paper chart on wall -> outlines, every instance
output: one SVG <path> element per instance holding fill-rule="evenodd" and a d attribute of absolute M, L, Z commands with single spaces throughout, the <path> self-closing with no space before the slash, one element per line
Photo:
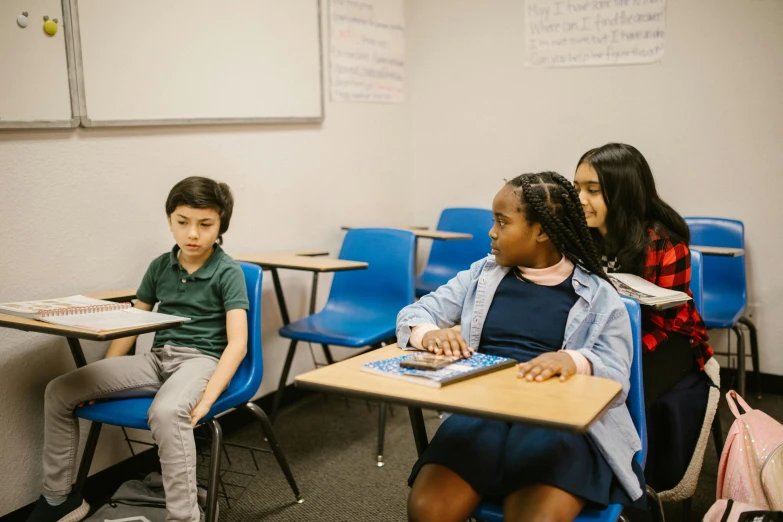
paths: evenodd
<path fill-rule="evenodd" d="M 665 40 L 665 0 L 525 0 L 525 30 L 526 66 L 536 68 L 632 64 L 657 62 L 663 57 Z"/>
<path fill-rule="evenodd" d="M 404 102 L 405 57 L 405 26 L 403 0 L 330 0 L 330 62 L 331 100 L 339 102 L 364 102 L 395 103 Z"/>

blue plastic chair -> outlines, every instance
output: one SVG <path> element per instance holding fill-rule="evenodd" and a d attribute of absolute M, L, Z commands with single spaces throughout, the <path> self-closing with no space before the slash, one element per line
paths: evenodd
<path fill-rule="evenodd" d="M 423 272 L 416 280 L 416 295 L 420 297 L 433 291 L 445 284 L 459 272 L 468 269 L 472 263 L 487 256 L 490 252 L 490 240 L 488 233 L 492 225 L 493 215 L 491 210 L 474 208 L 447 208 L 442 211 L 437 227 L 438 231 L 458 232 L 472 234 L 472 239 L 468 240 L 444 241 L 433 241 L 428 262 Z"/>
<path fill-rule="evenodd" d="M 639 304 L 630 298 L 622 297 L 630 318 L 633 335 L 633 359 L 631 367 L 630 387 L 627 399 L 627 404 L 630 414 L 642 443 L 642 448 L 633 458 L 643 469 L 646 461 L 647 443 L 646 421 L 643 388 L 641 326 L 641 310 Z M 590 509 L 584 509 L 576 519 L 577 522 L 599 521 L 604 522 L 615 522 L 620 519 L 625 519 L 622 515 L 623 505 L 613 504 L 602 510 Z M 501 505 L 482 502 L 471 516 L 478 520 L 488 522 L 503 522 L 503 509 Z M 655 493 L 648 485 L 647 489 L 648 503 L 652 502 L 651 509 L 656 520 L 663 522 L 663 514 L 662 507 Z"/>
<path fill-rule="evenodd" d="M 209 412 L 200 422 L 210 429 L 212 438 L 207 499 L 206 522 L 216 521 L 217 493 L 222 442 L 222 431 L 215 416 L 232 409 L 244 405 L 259 421 L 272 450 L 297 500 L 302 501 L 300 493 L 282 450 L 279 446 L 271 424 L 263 410 L 250 400 L 259 389 L 263 374 L 263 362 L 261 340 L 261 295 L 262 269 L 255 265 L 240 262 L 245 278 L 249 301 L 248 320 L 248 339 L 247 354 L 236 372 L 227 389 L 222 393 Z M 102 423 L 143 430 L 149 430 L 147 413 L 153 401 L 153 396 L 127 399 L 104 401 L 78 408 L 74 412 L 76 417 L 92 421 L 90 432 L 81 463 L 76 488 L 81 489 L 89 471 Z"/>
<path fill-rule="evenodd" d="M 349 230 L 345 236 L 339 258 L 367 262 L 368 269 L 335 273 L 326 305 L 320 312 L 286 325 L 279 330 L 280 335 L 291 340 L 290 346 L 281 376 L 273 407 L 272 418 L 274 423 L 281 402 L 298 342 L 302 341 L 322 344 L 328 365 L 333 362 L 328 345 L 358 348 L 369 346 L 377 347 L 395 338 L 396 318 L 400 310 L 414 301 L 414 259 L 415 237 L 411 231 L 367 228 Z M 382 452 L 385 421 L 385 404 L 380 404 L 379 417 L 378 465 L 383 466 Z"/>
<path fill-rule="evenodd" d="M 745 264 L 744 256 L 728 257 L 705 255 L 703 262 L 704 291 L 702 316 L 707 329 L 731 329 L 736 333 L 738 349 L 737 368 L 739 394 L 745 395 L 745 350 L 744 333 L 739 324 L 746 326 L 750 333 L 751 354 L 756 383 L 757 395 L 761 399 L 761 389 L 757 331 L 752 321 L 744 315 L 747 307 L 747 298 Z M 699 217 L 684 218 L 691 232 L 691 244 L 696 245 L 738 248 L 744 248 L 744 226 L 741 221 L 721 218 Z M 729 355 L 724 352 L 719 355 Z"/>

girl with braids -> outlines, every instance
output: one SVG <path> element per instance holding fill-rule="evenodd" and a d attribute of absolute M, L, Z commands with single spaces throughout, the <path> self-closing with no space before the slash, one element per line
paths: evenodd
<path fill-rule="evenodd" d="M 465 521 L 482 498 L 503 502 L 506 521 L 530 521 L 545 515 L 548 520 L 573 521 L 585 506 L 619 503 L 640 508 L 645 504 L 643 472 L 631 457 L 642 447 L 626 406 L 632 351 L 630 321 L 621 299 L 606 278 L 594 249 L 576 191 L 564 177 L 552 172 L 520 175 L 508 182 L 493 199 L 492 254 L 478 261 L 434 292 L 402 310 L 397 317 L 397 336 L 399 346 L 468 357 L 476 351 L 513 358 L 520 362 L 519 377 L 536 383 L 557 376 L 562 382 L 575 373 L 591 374 L 621 382 L 622 392 L 607 411 L 584 435 L 454 415 L 445 420 L 411 472 L 408 516 L 411 521 Z M 461 324 L 460 334 L 450 327 Z"/>
<path fill-rule="evenodd" d="M 611 143 L 585 152 L 578 162 L 574 182 L 593 238 L 607 271 L 635 274 L 659 286 L 692 294 L 689 287 L 691 275 L 688 226 L 680 215 L 659 197 L 648 162 L 636 148 L 626 144 Z M 668 490 L 678 484 L 685 473 L 698 440 L 707 406 L 709 381 L 702 371 L 714 352 L 709 345 L 704 322 L 696 310 L 693 301 L 662 311 L 642 307 L 643 374 L 649 445 L 645 474 L 650 485 L 658 491 Z"/>

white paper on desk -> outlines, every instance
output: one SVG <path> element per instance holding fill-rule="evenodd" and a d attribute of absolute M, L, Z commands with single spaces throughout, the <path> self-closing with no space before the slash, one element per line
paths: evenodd
<path fill-rule="evenodd" d="M 88 297 L 81 295 L 74 295 L 69 297 L 48 299 L 33 301 L 26 301 L 0 304 L 0 312 L 16 316 L 34 319 L 40 318 L 40 312 L 76 308 L 86 306 L 97 306 L 111 304 L 111 302 Z"/>
<path fill-rule="evenodd" d="M 54 324 L 98 332 L 102 331 L 171 323 L 189 321 L 190 318 L 145 311 L 133 308 L 88 314 L 83 314 L 66 316 L 48 317 L 42 320 Z"/>

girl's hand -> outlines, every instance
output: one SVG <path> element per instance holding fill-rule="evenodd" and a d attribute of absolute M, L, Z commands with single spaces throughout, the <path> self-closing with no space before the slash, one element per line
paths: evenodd
<path fill-rule="evenodd" d="M 543 354 L 525 363 L 519 364 L 519 378 L 524 378 L 529 381 L 533 381 L 542 382 L 556 375 L 560 375 L 560 382 L 564 381 L 572 375 L 576 373 L 576 366 L 572 358 L 568 354 L 561 352 L 552 352 Z"/>
<path fill-rule="evenodd" d="M 447 329 L 434 330 L 426 333 L 422 339 L 422 348 L 438 355 L 443 354 L 449 356 L 455 355 L 468 358 L 476 351 L 469 347 L 463 336 L 457 331 L 448 327 Z"/>

